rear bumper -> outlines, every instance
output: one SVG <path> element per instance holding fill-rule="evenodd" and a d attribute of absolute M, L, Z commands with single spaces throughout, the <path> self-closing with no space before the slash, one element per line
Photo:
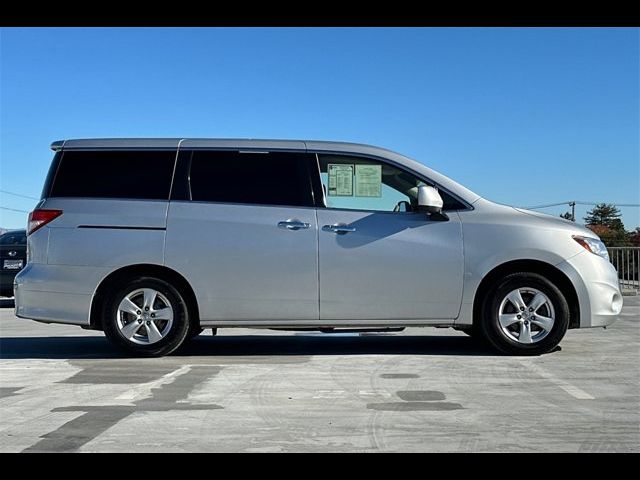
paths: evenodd
<path fill-rule="evenodd" d="M 92 296 L 84 294 L 74 294 L 55 292 L 37 291 L 27 290 L 19 287 L 15 289 L 15 313 L 17 317 L 57 323 L 80 325 L 89 325 L 89 314 Z"/>
<path fill-rule="evenodd" d="M 58 265 L 35 264 L 29 263 L 15 278 L 14 283 L 15 305 L 15 313 L 17 317 L 37 320 L 53 323 L 80 325 L 89 325 L 91 305 L 93 295 L 100 281 L 107 274 L 107 269 L 92 267 L 64 266 Z"/>
<path fill-rule="evenodd" d="M 580 306 L 580 328 L 601 327 L 612 324 L 620 313 L 623 305 L 623 298 L 619 288 L 617 272 L 611 263 L 595 255 L 585 251 L 556 266 L 569 277 L 576 289 Z"/>

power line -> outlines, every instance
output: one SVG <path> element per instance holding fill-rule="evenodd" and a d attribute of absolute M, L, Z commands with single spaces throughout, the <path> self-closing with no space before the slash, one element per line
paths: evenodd
<path fill-rule="evenodd" d="M 0 206 L 0 209 L 17 212 L 25 213 L 29 213 L 29 211 L 18 209 L 11 208 L 7 207 Z"/>
<path fill-rule="evenodd" d="M 640 207 L 640 204 L 626 204 L 611 202 L 604 202 L 606 203 L 612 204 L 617 207 Z M 577 201 L 574 203 L 578 204 L 583 205 L 596 205 L 603 202 L 586 202 Z"/>
<path fill-rule="evenodd" d="M 34 197 L 16 193 L 0 189 L 0 192 L 18 197 L 35 200 L 39 200 L 39 198 Z"/>
<path fill-rule="evenodd" d="M 533 206 L 524 207 L 524 208 L 529 209 L 540 209 L 554 206 L 567 205 L 574 202 L 567 201 L 563 202 L 548 204 Z"/>
<path fill-rule="evenodd" d="M 539 209 L 557 206 L 574 204 L 585 205 L 596 205 L 604 202 L 597 202 L 575 201 L 567 201 L 563 202 L 526 207 L 524 208 L 531 209 Z M 606 202 L 614 205 L 617 207 L 640 207 L 640 204 L 626 204 L 611 202 Z"/>

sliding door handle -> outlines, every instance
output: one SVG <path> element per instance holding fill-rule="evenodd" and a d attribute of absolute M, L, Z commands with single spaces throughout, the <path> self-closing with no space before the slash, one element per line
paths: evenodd
<path fill-rule="evenodd" d="M 278 222 L 277 227 L 291 230 L 295 230 L 306 229 L 310 228 L 310 224 L 305 222 L 300 221 L 296 219 L 290 219 Z"/>

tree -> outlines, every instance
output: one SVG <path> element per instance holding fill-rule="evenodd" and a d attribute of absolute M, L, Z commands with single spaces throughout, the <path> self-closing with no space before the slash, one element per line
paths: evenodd
<path fill-rule="evenodd" d="M 616 220 L 618 221 L 620 226 L 624 229 L 620 220 L 621 213 L 617 207 L 613 204 L 599 203 L 591 210 L 587 212 L 587 216 L 584 219 L 587 226 L 592 225 L 603 225 L 613 229 L 616 222 L 616 227 L 618 227 Z"/>
<path fill-rule="evenodd" d="M 640 247 L 640 227 L 636 227 L 635 231 L 631 232 L 630 233 L 630 237 L 629 239 L 632 246 L 636 247 Z"/>
<path fill-rule="evenodd" d="M 573 217 L 571 213 L 572 212 L 566 212 L 562 214 L 560 214 L 560 216 L 561 218 L 573 221 Z"/>
<path fill-rule="evenodd" d="M 601 203 L 596 205 L 593 209 L 587 212 L 587 215 L 584 219 L 587 227 L 597 234 L 607 246 L 627 246 L 629 243 L 629 237 L 620 218 L 621 214 L 618 208 L 612 204 Z"/>

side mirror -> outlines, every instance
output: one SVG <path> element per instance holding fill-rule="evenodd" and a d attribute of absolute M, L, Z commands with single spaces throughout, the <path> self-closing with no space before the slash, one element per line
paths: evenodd
<path fill-rule="evenodd" d="M 418 208 L 423 211 L 427 212 L 433 220 L 448 220 L 448 216 L 446 214 L 442 213 L 443 201 L 439 193 L 434 187 L 425 185 L 418 186 Z"/>
<path fill-rule="evenodd" d="M 418 186 L 418 204 L 419 208 L 429 213 L 440 213 L 442 209 L 443 205 L 443 201 L 437 190 L 433 187 L 424 185 Z"/>

